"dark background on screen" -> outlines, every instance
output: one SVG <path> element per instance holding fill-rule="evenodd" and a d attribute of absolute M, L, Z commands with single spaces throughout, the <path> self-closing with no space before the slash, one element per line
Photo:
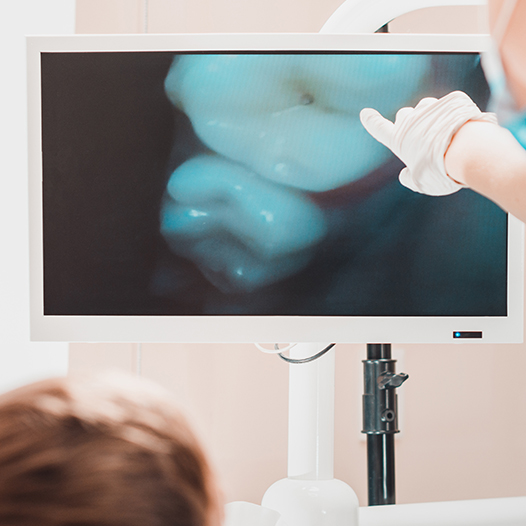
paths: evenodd
<path fill-rule="evenodd" d="M 323 194 L 312 196 L 324 210 L 332 232 L 321 244 L 311 265 L 293 277 L 250 294 L 223 294 L 210 284 L 190 261 L 172 255 L 159 233 L 159 210 L 169 173 L 182 161 L 204 148 L 193 133 L 186 116 L 174 110 L 164 95 L 163 83 L 174 54 L 145 52 L 141 53 L 46 53 L 42 55 L 42 88 L 44 207 L 44 314 L 265 314 L 395 316 L 506 316 L 506 216 L 495 205 L 467 190 L 442 199 L 418 195 L 400 186 L 395 178 L 403 165 L 394 158 L 361 183 L 348 186 L 340 203 L 325 206 Z M 448 85 L 447 79 L 440 80 L 442 58 L 436 59 L 437 97 L 454 89 L 465 89 L 483 108 L 488 93 L 478 68 L 469 69 L 460 84 Z"/>

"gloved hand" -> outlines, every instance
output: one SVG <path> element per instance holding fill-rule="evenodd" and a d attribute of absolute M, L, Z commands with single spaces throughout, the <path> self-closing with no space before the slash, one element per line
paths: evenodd
<path fill-rule="evenodd" d="M 401 184 L 416 192 L 431 195 L 447 195 L 455 192 L 465 186 L 447 175 L 445 167 L 444 157 L 455 133 L 469 120 L 481 120 L 497 124 L 496 116 L 492 113 L 482 113 L 466 93 L 455 91 L 439 99 L 431 98 L 424 98 L 414 108 L 408 107 L 398 110 L 394 123 L 384 118 L 373 108 L 365 108 L 360 113 L 360 119 L 363 125 L 372 136 L 387 147 L 407 165 L 398 176 Z"/>

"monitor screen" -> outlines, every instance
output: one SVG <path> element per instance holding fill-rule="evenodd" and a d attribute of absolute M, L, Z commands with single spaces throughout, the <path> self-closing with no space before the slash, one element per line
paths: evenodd
<path fill-rule="evenodd" d="M 396 179 L 404 164 L 366 133 L 359 120 L 360 109 L 371 106 L 393 121 L 399 108 L 415 105 L 422 97 L 440 97 L 454 90 L 464 91 L 484 110 L 490 94 L 479 63 L 483 39 L 385 35 L 190 35 L 172 36 L 30 38 L 31 190 L 34 196 L 32 271 L 32 335 L 37 339 L 147 341 L 335 341 L 360 342 L 385 341 L 519 341 L 522 336 L 522 240 L 521 225 L 490 201 L 467 189 L 442 197 L 424 196 L 404 188 Z"/>

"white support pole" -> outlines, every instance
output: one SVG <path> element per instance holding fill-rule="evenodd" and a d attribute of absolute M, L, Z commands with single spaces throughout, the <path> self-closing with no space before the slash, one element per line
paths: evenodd
<path fill-rule="evenodd" d="M 310 363 L 291 364 L 289 372 L 289 422 L 288 477 L 273 484 L 264 495 L 261 505 L 279 512 L 282 520 L 276 525 L 299 526 L 358 526 L 358 500 L 353 490 L 346 483 L 333 478 L 334 458 L 334 396 L 335 352 L 332 350 Z M 315 355 L 329 344 L 319 343 L 315 344 L 298 344 L 291 350 L 290 357 L 294 359 L 302 359 Z"/>
<path fill-rule="evenodd" d="M 331 351 L 311 363 L 289 364 L 289 426 L 288 449 L 288 477 L 310 480 L 328 480 L 333 478 L 334 452 L 334 389 L 335 353 Z M 321 343 L 297 344 L 290 352 L 290 358 L 300 359 L 312 356 L 328 345 Z"/>

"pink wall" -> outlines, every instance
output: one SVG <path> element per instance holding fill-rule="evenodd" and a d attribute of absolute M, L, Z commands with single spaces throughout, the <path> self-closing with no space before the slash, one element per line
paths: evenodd
<path fill-rule="evenodd" d="M 484 346 L 410 345 L 394 347 L 394 355 L 399 358 L 401 367 L 412 378 L 400 389 L 402 433 L 397 437 L 397 490 L 399 503 L 526 495 L 526 450 L 524 446 L 526 393 L 521 372 L 526 370 L 526 348 L 525 344 Z M 228 499 L 258 502 L 269 485 L 286 474 L 287 410 L 287 365 L 275 356 L 262 354 L 252 345 L 208 345 L 132 344 L 71 344 L 70 349 L 70 372 L 118 368 L 149 377 L 169 388 L 186 406 L 214 461 Z M 264 3 L 245 0 L 216 1 L 118 0 L 77 0 L 77 33 L 189 32 L 198 31 L 317 31 L 341 1 L 312 2 L 307 8 L 304 0 L 270 0 Z M 362 505 L 366 504 L 365 440 L 361 434 L 362 361 L 366 352 L 361 346 L 340 344 L 337 348 L 335 474 L 354 488 Z M 391 25 L 391 31 L 477 32 L 483 25 L 478 8 L 450 8 L 441 10 L 431 9 L 403 17 Z"/>
<path fill-rule="evenodd" d="M 135 33 L 139 32 L 164 33 L 223 32 L 317 32 L 336 9 L 342 4 L 342 0 L 325 0 L 321 3 L 310 0 L 268 0 L 264 2 L 252 0 L 77 0 L 77 33 Z M 474 33 L 486 31 L 485 8 L 472 6 L 458 6 L 445 8 L 427 8 L 403 16 L 392 23 L 390 28 L 391 32 L 409 32 Z"/>
<path fill-rule="evenodd" d="M 397 490 L 399 503 L 526 495 L 526 452 L 524 445 L 526 422 L 521 416 L 526 398 L 519 371 L 526 370 L 526 345 L 489 346 L 407 345 L 394 347 L 394 355 L 400 359 L 400 369 L 410 373 L 410 378 L 400 390 L 401 433 L 397 438 Z M 137 344 L 71 344 L 70 349 L 70 372 L 118 368 L 136 373 L 140 364 L 140 373 L 171 389 L 186 406 L 214 461 L 229 500 L 246 500 L 258 502 L 269 484 L 286 475 L 287 411 L 287 365 L 276 356 L 263 354 L 251 345 L 143 344 L 140 353 Z M 335 475 L 355 488 L 362 505 L 366 503 L 365 442 L 361 434 L 362 361 L 366 352 L 360 345 L 337 345 L 336 392 Z"/>

